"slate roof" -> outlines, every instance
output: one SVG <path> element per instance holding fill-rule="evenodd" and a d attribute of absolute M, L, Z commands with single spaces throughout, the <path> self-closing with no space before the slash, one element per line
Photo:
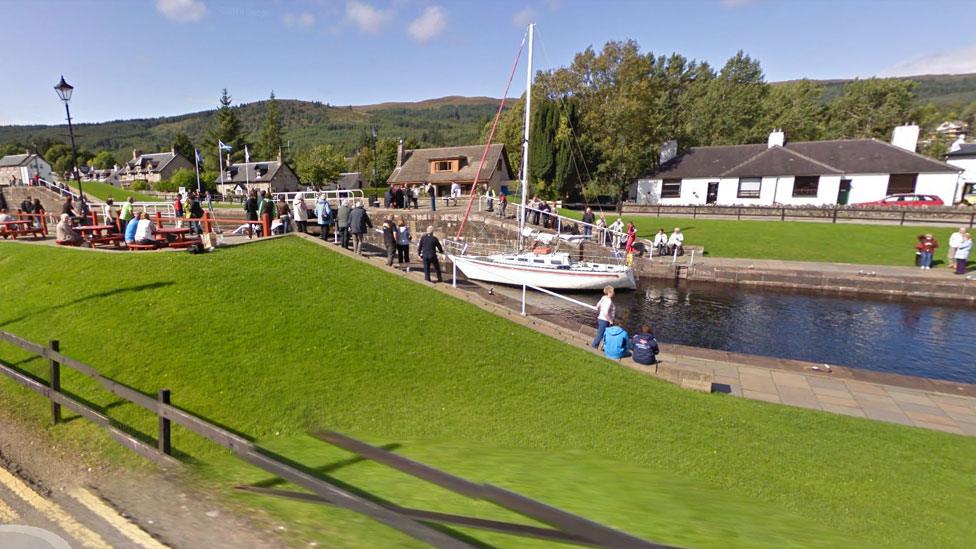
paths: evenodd
<path fill-rule="evenodd" d="M 131 175 L 143 173 L 147 170 L 154 173 L 162 171 L 171 162 L 179 155 L 171 152 L 153 153 L 143 154 L 133 159 L 126 162 L 119 172 L 122 175 Z"/>
<path fill-rule="evenodd" d="M 484 145 L 474 145 L 472 146 L 448 147 L 410 150 L 405 150 L 403 165 L 395 169 L 388 179 L 388 183 L 410 183 L 429 182 L 433 183 L 468 182 L 473 181 L 485 149 Z M 502 158 L 503 180 L 513 180 L 513 172 L 508 162 L 507 154 L 502 154 L 505 150 L 504 144 L 491 144 L 483 168 L 478 181 L 489 181 L 495 172 L 499 158 Z M 459 172 L 448 172 L 430 173 L 429 165 L 432 160 L 461 158 Z"/>
<path fill-rule="evenodd" d="M 876 139 L 842 140 L 799 142 L 788 142 L 782 147 L 775 146 L 770 148 L 763 144 L 702 147 L 694 147 L 661 166 L 651 177 L 668 178 L 752 177 L 773 176 L 884 173 L 956 173 L 960 169 Z"/>
<path fill-rule="evenodd" d="M 224 171 L 223 178 L 223 184 L 246 183 L 262 183 L 271 182 L 284 164 L 278 161 L 266 161 L 264 162 L 236 163 L 231 165 Z M 216 183 L 222 183 L 219 174 Z M 284 169 L 290 169 L 286 165 Z"/>
<path fill-rule="evenodd" d="M 26 154 L 19 154 L 15 155 L 7 155 L 0 158 L 0 168 L 9 167 L 17 167 L 26 165 L 33 160 L 34 155 Z"/>
<path fill-rule="evenodd" d="M 976 144 L 961 144 L 960 148 L 947 154 L 947 158 L 972 157 L 976 157 Z"/>

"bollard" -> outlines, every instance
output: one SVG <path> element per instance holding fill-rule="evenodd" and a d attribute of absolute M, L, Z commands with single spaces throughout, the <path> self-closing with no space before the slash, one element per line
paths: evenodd
<path fill-rule="evenodd" d="M 50 361 L 50 377 L 49 386 L 52 392 L 60 392 L 61 387 L 60 380 L 60 363 L 52 358 Z M 52 399 L 51 405 L 52 419 L 52 424 L 58 424 L 61 420 L 61 405 Z M 49 346 L 50 350 L 54 352 L 59 352 L 59 340 L 51 340 Z"/>
<path fill-rule="evenodd" d="M 522 294 L 521 311 L 521 315 L 524 316 L 526 315 L 526 286 L 524 283 L 522 286 Z"/>
<path fill-rule="evenodd" d="M 161 412 L 158 417 L 158 450 L 164 454 L 171 455 L 171 429 L 170 420 L 163 417 Z M 162 389 L 158 391 L 157 400 L 162 404 L 170 404 L 170 389 Z"/>

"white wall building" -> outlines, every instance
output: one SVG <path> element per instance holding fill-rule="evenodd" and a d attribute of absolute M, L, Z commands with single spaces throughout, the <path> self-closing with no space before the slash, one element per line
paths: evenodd
<path fill-rule="evenodd" d="M 918 126 L 897 127 L 891 144 L 875 139 L 861 139 L 786 143 L 785 134 L 778 130 L 771 133 L 767 144 L 693 147 L 682 154 L 670 157 L 674 148 L 668 144 L 664 145 L 659 170 L 637 181 L 636 200 L 641 204 L 684 205 L 811 205 L 854 204 L 879 200 L 894 193 L 913 193 L 937 195 L 947 204 L 958 202 L 962 194 L 960 168 L 928 158 L 914 152 L 918 137 Z"/>
<path fill-rule="evenodd" d="M 965 143 L 965 136 L 960 136 L 958 140 L 952 144 L 950 151 L 946 158 L 947 163 L 963 170 L 961 177 L 963 184 L 963 189 L 962 191 L 964 195 L 976 195 L 976 144 L 969 144 Z"/>
<path fill-rule="evenodd" d="M 24 154 L 14 155 L 10 155 L 0 158 L 0 185 L 22 185 L 34 178 L 34 176 L 39 174 L 40 178 L 47 180 L 52 180 L 52 168 L 45 160 L 38 155 L 28 152 Z"/>

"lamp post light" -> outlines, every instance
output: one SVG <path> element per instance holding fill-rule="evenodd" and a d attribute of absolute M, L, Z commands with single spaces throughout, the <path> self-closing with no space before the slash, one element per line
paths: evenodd
<path fill-rule="evenodd" d="M 64 103 L 66 111 L 70 139 L 72 152 L 72 174 L 78 186 L 80 199 L 83 201 L 84 197 L 80 176 L 77 164 L 77 155 L 73 131 L 72 120 L 70 114 L 69 104 L 74 88 L 65 81 L 62 75 L 58 84 L 54 87 L 59 97 Z"/>

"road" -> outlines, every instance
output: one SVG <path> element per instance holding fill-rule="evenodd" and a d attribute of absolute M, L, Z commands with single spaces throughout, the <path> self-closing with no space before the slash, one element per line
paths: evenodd
<path fill-rule="evenodd" d="M 23 530 L 11 526 L 28 526 L 45 530 L 58 536 L 72 548 L 134 547 L 152 549 L 168 547 L 114 509 L 93 490 L 86 487 L 76 487 L 63 492 L 54 492 L 31 483 L 5 468 L 0 468 L 0 547 L 12 546 L 27 539 Z M 57 547 L 56 543 L 41 544 L 39 540 L 37 547 Z"/>

